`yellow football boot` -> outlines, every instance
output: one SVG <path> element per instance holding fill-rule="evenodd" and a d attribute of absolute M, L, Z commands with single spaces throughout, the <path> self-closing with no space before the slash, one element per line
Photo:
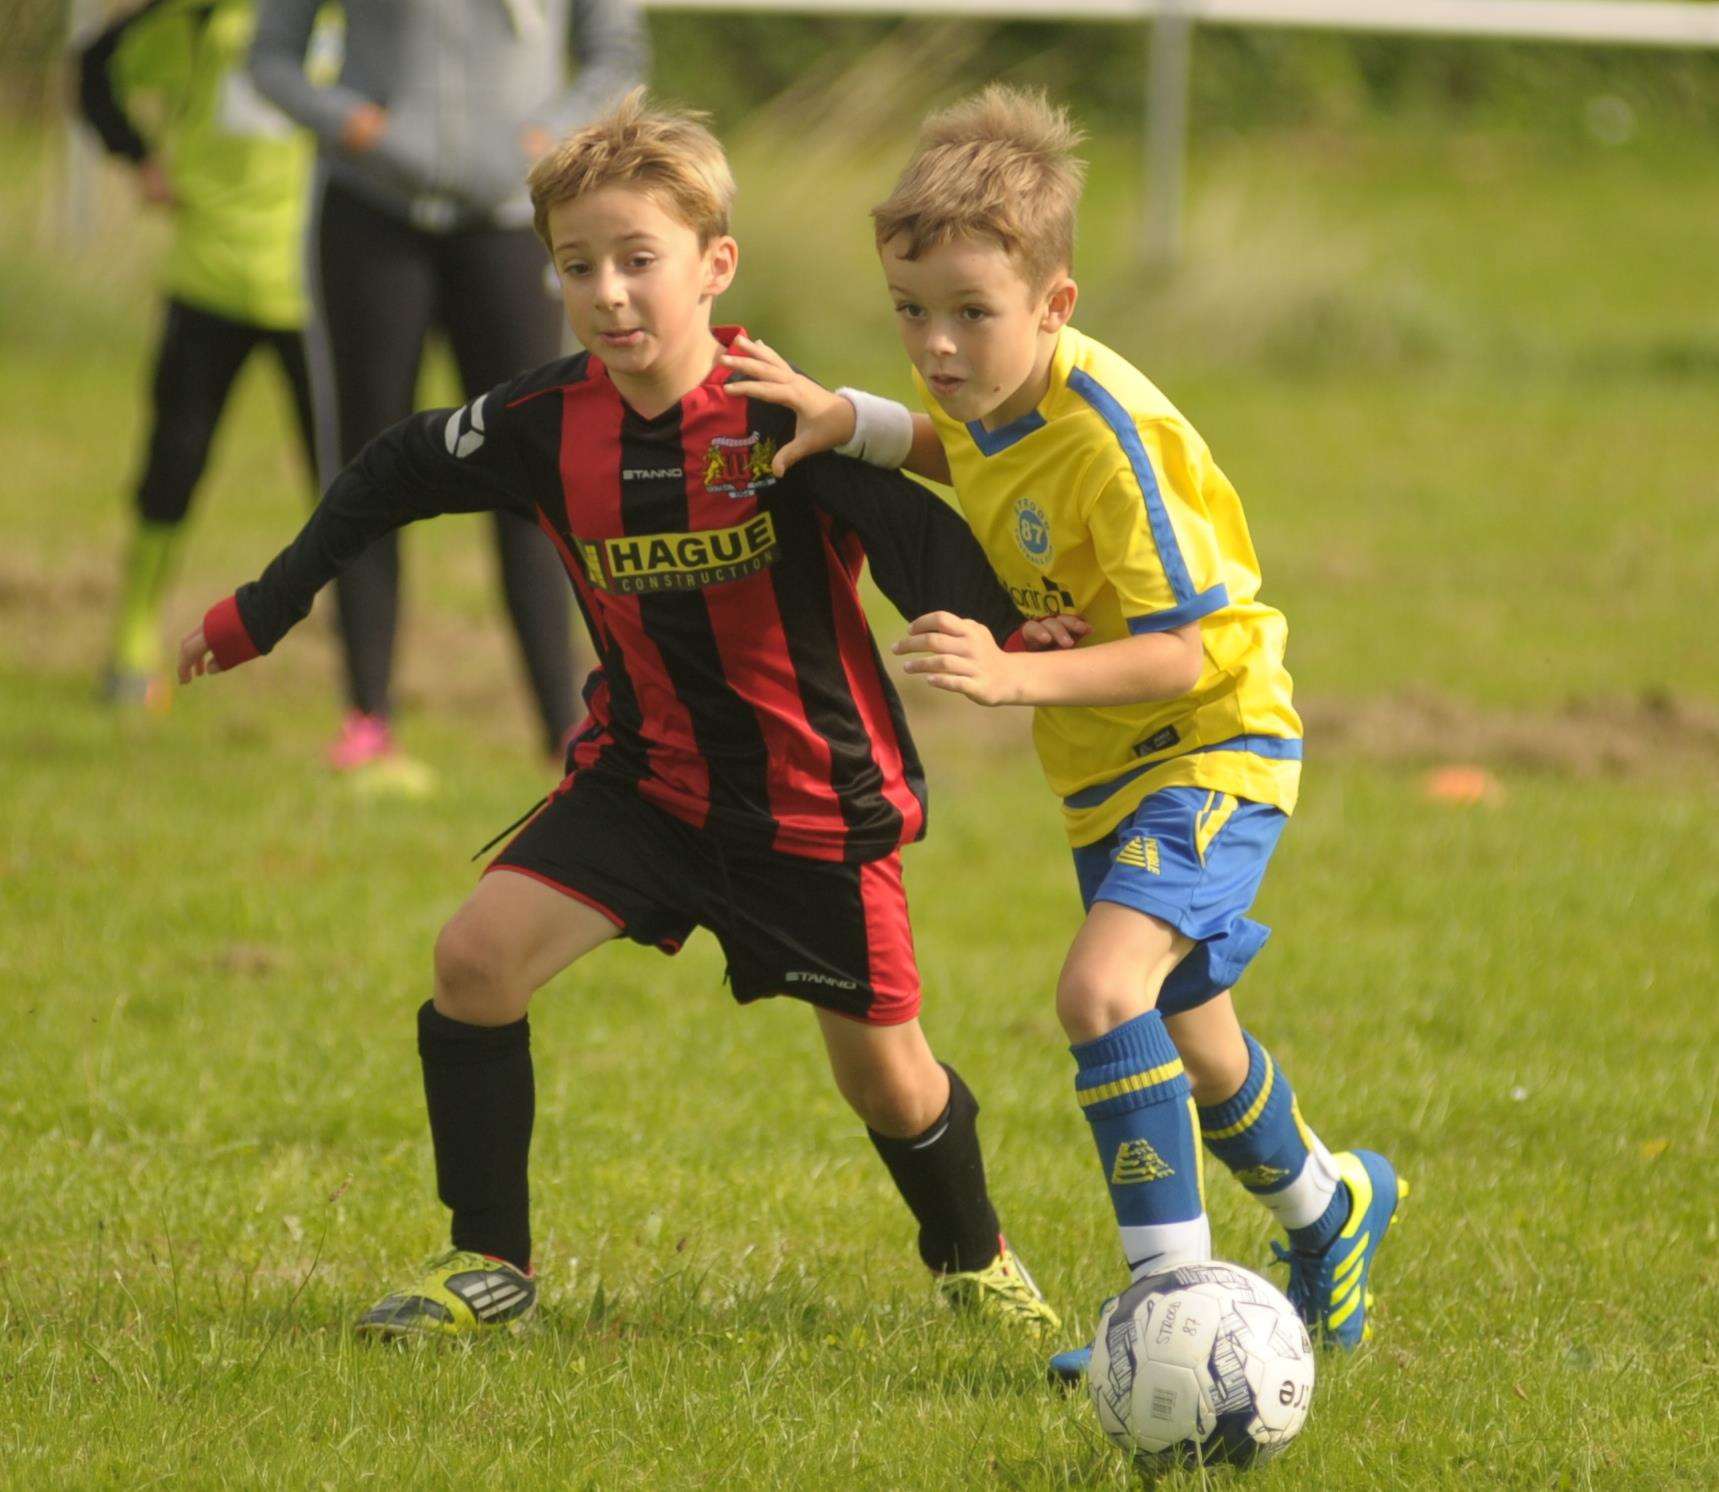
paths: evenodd
<path fill-rule="evenodd" d="M 1001 1250 L 992 1262 L 979 1270 L 950 1272 L 937 1276 L 937 1287 L 952 1306 L 1020 1327 L 1035 1335 L 1060 1328 L 1060 1320 L 1017 1255 L 1010 1250 L 1006 1240 L 1000 1240 Z"/>
<path fill-rule="evenodd" d="M 387 1295 L 361 1317 L 354 1328 L 358 1335 L 375 1339 L 396 1339 L 428 1335 L 471 1338 L 501 1331 L 515 1331 L 534 1313 L 538 1295 L 535 1279 L 508 1263 L 476 1252 L 451 1250 L 427 1262 L 423 1275 L 406 1289 Z"/>

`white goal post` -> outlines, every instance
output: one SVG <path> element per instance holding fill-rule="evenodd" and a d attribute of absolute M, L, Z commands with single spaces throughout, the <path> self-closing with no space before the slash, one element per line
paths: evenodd
<path fill-rule="evenodd" d="M 1195 25 L 1316 29 L 1664 48 L 1719 48 L 1719 4 L 1689 0 L 641 0 L 649 9 L 961 17 L 996 20 L 1096 21 L 1150 23 L 1152 30 L 1147 80 L 1144 248 L 1147 262 L 1168 268 L 1178 259 L 1188 123 L 1188 91 L 1192 30 Z"/>

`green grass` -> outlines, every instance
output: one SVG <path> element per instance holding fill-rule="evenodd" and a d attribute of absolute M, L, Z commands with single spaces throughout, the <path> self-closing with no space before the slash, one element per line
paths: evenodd
<path fill-rule="evenodd" d="M 0 1048 L 0 1486 L 1120 1487 L 1132 1480 L 1083 1403 L 1044 1390 L 1038 1352 L 945 1316 L 930 1298 L 899 1203 L 824 1074 L 810 1018 L 786 1001 L 735 1011 L 708 937 L 677 958 L 612 947 L 552 984 L 533 1012 L 539 1091 L 534 1200 L 547 1307 L 534 1336 L 472 1352 L 359 1350 L 350 1317 L 440 1240 L 411 1033 L 435 931 L 472 884 L 467 856 L 543 788 L 478 522 L 454 519 L 410 535 L 405 730 L 447 785 L 430 806 L 352 800 L 317 767 L 336 714 L 332 640 L 315 621 L 268 662 L 181 694 L 165 719 L 115 721 L 93 705 L 152 312 L 144 237 L 118 212 L 93 253 L 61 260 L 31 230 L 36 142 L 7 138 L 0 263 L 9 345 L 0 381 L 0 979 L 9 1038 Z M 1641 737 L 1630 771 L 1575 775 L 1499 750 L 1500 799 L 1466 811 L 1425 798 L 1420 768 L 1460 749 L 1435 731 L 1401 759 L 1313 741 L 1305 797 L 1259 911 L 1279 931 L 1240 998 L 1328 1140 L 1386 1148 L 1417 1187 L 1379 1268 L 1378 1340 L 1357 1358 L 1325 1363 L 1308 1432 L 1254 1487 L 1704 1488 L 1719 1480 L 1713 977 L 1719 951 L 1712 723 L 1719 672 L 1700 601 L 1717 570 L 1711 290 L 1710 157 L 1373 135 L 1336 150 L 1315 141 L 1216 145 L 1196 163 L 1191 266 L 1168 291 L 1129 268 L 1127 148 L 1101 141 L 1084 279 L 1089 329 L 1137 355 L 1202 427 L 1243 494 L 1310 715 L 1422 700 L 1550 740 L 1573 729 L 1569 698 L 1600 700 Z M 1075 1331 L 1117 1282 L 1115 1242 L 1048 997 L 1078 910 L 1058 827 L 1015 720 L 916 701 L 935 799 L 932 837 L 907 857 L 933 1042 L 973 1083 L 1004 1220 Z M 794 193 L 742 139 L 747 264 L 731 308 L 822 372 L 882 380 L 898 372 L 859 226 L 889 162 L 807 138 L 836 207 L 795 237 Z M 169 619 L 175 631 L 274 552 L 303 512 L 274 389 L 252 374 L 222 441 Z M 1269 1236 L 1260 1211 L 1215 1174 L 1210 1185 L 1218 1253 L 1260 1268 Z M 1477 194 L 1457 168 L 1479 150 L 1493 174 Z M 1672 715 L 1629 712 L 1643 690 L 1670 696 Z"/>

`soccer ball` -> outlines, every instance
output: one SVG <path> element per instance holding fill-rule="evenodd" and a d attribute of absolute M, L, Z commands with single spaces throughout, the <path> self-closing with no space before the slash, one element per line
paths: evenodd
<path fill-rule="evenodd" d="M 1102 1426 L 1111 1440 L 1140 1458 L 1181 1462 L 1258 1464 L 1280 1452 L 1298 1433 L 1308 1413 L 1315 1376 L 1313 1349 L 1307 1331 L 1286 1298 L 1265 1279 L 1230 1263 L 1208 1262 L 1177 1267 L 1142 1278 L 1104 1308 L 1096 1333 L 1087 1382 Z"/>

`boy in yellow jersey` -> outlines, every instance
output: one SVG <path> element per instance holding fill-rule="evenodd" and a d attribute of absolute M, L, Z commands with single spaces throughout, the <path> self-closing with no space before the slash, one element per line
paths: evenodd
<path fill-rule="evenodd" d="M 1123 359 L 1069 324 L 1078 293 L 1070 271 L 1083 164 L 1072 156 L 1080 134 L 1041 97 L 996 86 L 931 118 L 891 197 L 873 212 L 880 256 L 926 415 L 851 389 L 832 394 L 798 375 L 764 345 L 736 346 L 734 390 L 794 407 L 799 423 L 778 464 L 830 447 L 953 484 L 960 507 L 1017 604 L 1028 615 L 1077 612 L 1092 629 L 1073 650 L 1006 654 L 978 623 L 941 612 L 919 618 L 899 645 L 908 672 L 986 705 L 1033 705 L 1040 762 L 1062 804 L 1087 915 L 1060 974 L 1056 1005 L 1077 1063 L 1076 1094 L 1092 1126 L 1133 1278 L 1209 1258 L 1199 1139 L 1288 1230 L 1291 1297 L 1313 1330 L 1346 1347 L 1364 1339 L 1371 1261 L 1406 1189 L 1383 1156 L 1365 1150 L 1332 1155 L 1302 1119 L 1287 1077 L 1237 1019 L 1230 992 L 1269 934 L 1247 914 L 1296 797 L 1303 743 L 1284 659 L 1286 620 L 1257 597 L 1261 574 L 1237 496 L 1198 434 L 1155 386 Z M 1065 1378 L 1085 1371 L 1088 1348 L 1052 1362 Z"/>

